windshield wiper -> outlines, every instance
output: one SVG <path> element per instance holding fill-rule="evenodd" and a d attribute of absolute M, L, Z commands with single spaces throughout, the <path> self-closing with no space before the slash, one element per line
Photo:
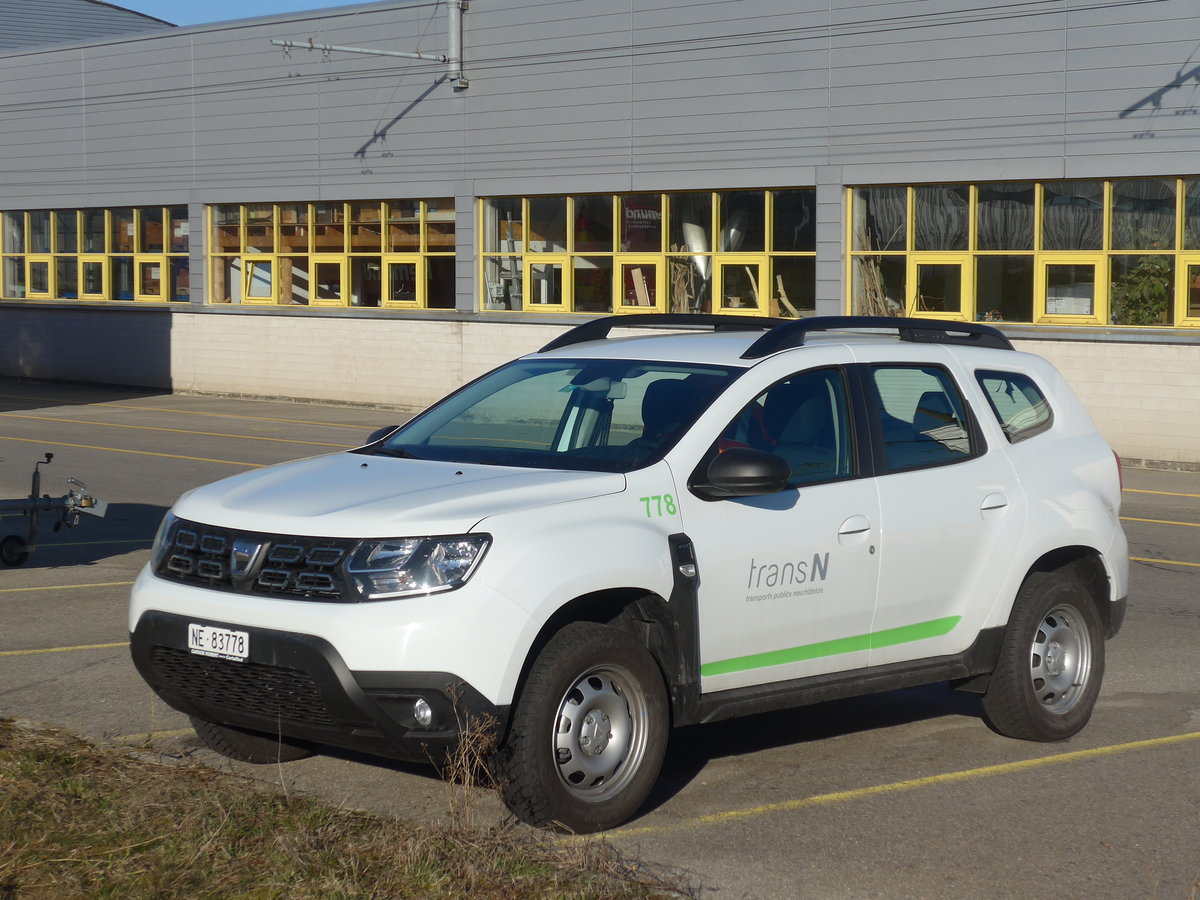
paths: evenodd
<path fill-rule="evenodd" d="M 374 455 L 391 456 L 389 457 L 408 459 L 420 459 L 422 458 L 401 447 L 389 448 L 384 446 L 380 446 L 367 451 Z"/>

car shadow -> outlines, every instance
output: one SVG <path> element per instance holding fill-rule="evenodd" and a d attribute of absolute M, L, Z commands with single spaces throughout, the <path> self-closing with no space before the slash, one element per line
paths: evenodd
<path fill-rule="evenodd" d="M 689 785 L 715 759 L 747 755 L 786 746 L 807 744 L 847 735 L 951 716 L 981 718 L 979 695 L 952 689 L 948 684 L 940 683 L 737 718 L 720 722 L 682 727 L 672 733 L 662 771 L 655 787 L 638 813 L 639 817 L 664 804 Z"/>

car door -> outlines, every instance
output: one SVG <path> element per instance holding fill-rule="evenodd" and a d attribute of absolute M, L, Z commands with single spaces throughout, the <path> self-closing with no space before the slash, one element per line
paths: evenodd
<path fill-rule="evenodd" d="M 872 631 L 876 636 L 869 661 L 872 666 L 961 652 L 972 643 L 1018 548 L 1025 517 L 1024 497 L 1008 457 L 997 448 L 989 448 L 950 366 L 925 362 L 885 362 L 865 367 L 865 392 L 871 400 L 876 438 L 880 510 L 879 595 Z"/>
<path fill-rule="evenodd" d="M 838 366 L 794 373 L 757 394 L 715 439 L 698 472 L 717 454 L 732 446 L 748 446 L 779 454 L 789 461 L 793 473 L 787 490 L 765 496 L 706 500 L 689 491 L 680 491 L 681 516 L 694 547 L 699 576 L 698 597 L 702 690 L 706 692 L 766 683 L 860 667 L 867 663 L 877 577 L 878 502 L 873 481 L 860 475 L 846 371 Z"/>

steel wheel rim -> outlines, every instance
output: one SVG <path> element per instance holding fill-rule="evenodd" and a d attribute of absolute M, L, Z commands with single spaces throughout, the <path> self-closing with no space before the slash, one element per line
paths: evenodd
<path fill-rule="evenodd" d="M 623 667 L 607 665 L 590 669 L 580 676 L 564 694 L 558 705 L 553 740 L 555 767 L 561 782 L 574 796 L 585 801 L 600 802 L 620 792 L 636 774 L 646 750 L 647 701 L 630 672 Z"/>
<path fill-rule="evenodd" d="M 1075 707 L 1087 689 L 1092 667 L 1092 650 L 1087 625 L 1076 609 L 1069 606 L 1055 606 L 1040 621 L 1031 646 L 1030 663 L 1031 684 L 1035 697 L 1045 710 L 1054 714 L 1065 714 Z"/>

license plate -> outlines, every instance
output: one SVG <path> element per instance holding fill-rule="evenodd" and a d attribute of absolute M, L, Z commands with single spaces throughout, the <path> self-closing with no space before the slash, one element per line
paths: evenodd
<path fill-rule="evenodd" d="M 243 662 L 249 655 L 249 634 L 245 632 L 194 624 L 188 625 L 188 648 L 191 653 L 199 655 Z"/>

